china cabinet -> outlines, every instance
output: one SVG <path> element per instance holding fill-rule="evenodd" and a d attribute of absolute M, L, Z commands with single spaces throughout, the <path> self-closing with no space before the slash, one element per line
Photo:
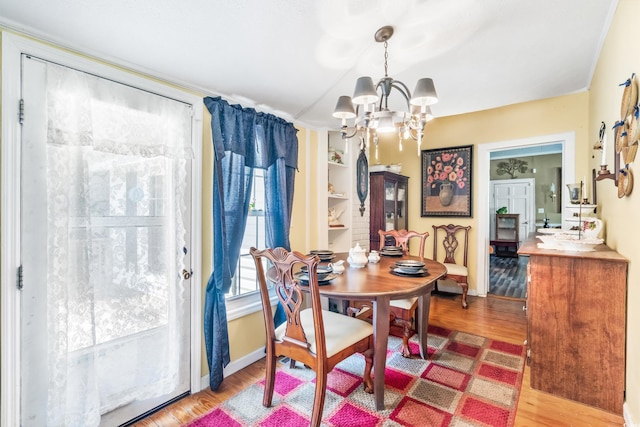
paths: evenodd
<path fill-rule="evenodd" d="M 517 257 L 517 251 L 519 240 L 519 214 L 496 214 L 496 238 L 489 243 L 495 247 L 495 252 L 497 256 L 506 256 Z"/>
<path fill-rule="evenodd" d="M 407 199 L 408 177 L 398 174 L 386 171 L 379 172 L 370 172 L 370 187 L 369 193 L 370 199 L 370 249 L 376 249 L 380 247 L 380 237 L 378 233 L 379 230 L 406 229 L 408 224 L 407 213 Z"/>
<path fill-rule="evenodd" d="M 524 243 L 518 252 L 529 257 L 527 269 L 527 296 L 525 308 L 527 319 L 527 351 L 529 358 L 531 387 L 540 390 L 615 413 L 622 414 L 625 389 L 625 329 L 628 261 L 623 257 L 603 244 L 596 246 L 594 251 L 584 252 L 548 249 L 538 246 L 540 239 L 532 238 Z"/>

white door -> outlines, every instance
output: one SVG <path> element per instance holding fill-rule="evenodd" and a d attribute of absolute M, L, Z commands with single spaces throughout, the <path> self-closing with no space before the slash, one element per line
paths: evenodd
<path fill-rule="evenodd" d="M 535 230 L 535 180 L 531 178 L 527 179 L 497 180 L 491 181 L 491 193 L 492 195 L 490 207 L 491 229 L 491 239 L 495 239 L 495 214 L 498 209 L 502 207 L 507 207 L 507 213 L 512 214 L 519 214 L 519 239 L 520 243 L 525 240 L 529 234 Z"/>
<path fill-rule="evenodd" d="M 172 138 L 186 137 L 191 145 L 190 106 L 173 100 L 23 55 L 22 64 L 22 93 L 25 111 L 21 152 L 21 261 L 23 277 L 21 296 L 21 395 L 20 414 L 22 426 L 109 426 L 120 425 L 176 397 L 188 393 L 190 386 L 190 288 L 181 271 L 190 265 L 190 160 L 168 155 Z M 180 129 L 165 119 L 167 108 L 186 115 L 187 129 Z M 149 154 L 169 132 L 173 135 L 157 153 Z M 87 90 L 86 76 L 94 87 Z M 157 102 L 167 106 L 156 109 Z M 58 86 L 50 84 L 57 78 Z"/>

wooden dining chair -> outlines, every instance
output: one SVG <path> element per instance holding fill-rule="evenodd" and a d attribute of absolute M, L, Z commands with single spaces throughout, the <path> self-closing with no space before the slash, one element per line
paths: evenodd
<path fill-rule="evenodd" d="M 418 297 L 406 298 L 408 299 L 391 300 L 390 305 L 390 320 L 392 324 L 397 322 L 403 329 L 403 333 L 402 356 L 411 358 L 411 354 L 408 343 L 409 339 L 413 333 L 414 321 L 418 303 Z M 380 242 L 380 251 L 384 247 L 387 237 L 393 238 L 396 246 L 401 246 L 404 255 L 409 254 L 409 240 L 413 238 L 420 238 L 419 256 L 424 258 L 424 249 L 429 233 L 427 232 L 421 233 L 402 229 L 400 230 L 379 230 Z M 356 313 L 357 318 L 371 318 L 372 312 L 372 308 L 369 303 L 360 301 L 355 303 L 355 301 L 350 304 L 350 313 Z"/>
<path fill-rule="evenodd" d="M 468 270 L 467 266 L 468 256 L 468 241 L 470 226 L 465 226 L 451 224 L 447 225 L 433 225 L 434 234 L 433 259 L 444 264 L 447 270 L 447 274 L 441 279 L 451 279 L 457 282 L 462 289 L 462 306 L 464 309 L 468 308 L 467 300 L 468 284 Z M 457 263 L 455 257 L 457 250 L 461 244 L 462 256 L 462 263 Z M 437 252 L 441 244 L 443 249 L 439 252 Z M 439 240 L 438 233 L 440 231 L 441 240 Z"/>
<path fill-rule="evenodd" d="M 368 322 L 333 312 L 322 310 L 317 277 L 317 267 L 320 261 L 316 255 L 307 256 L 294 251 L 290 252 L 282 248 L 258 250 L 252 247 L 250 252 L 255 262 L 266 330 L 266 367 L 263 406 L 270 407 L 272 402 L 276 375 L 276 357 L 285 356 L 314 370 L 316 374 L 315 392 L 310 426 L 319 426 L 322 418 L 328 374 L 336 364 L 357 352 L 362 353 L 365 358 L 365 366 L 363 375 L 364 391 L 373 394 L 373 384 L 371 376 L 373 361 L 373 327 Z M 286 315 L 286 320 L 282 325 L 275 327 L 272 311 L 269 289 L 273 287 Z M 296 278 L 294 273 L 306 265 L 309 279 L 307 285 L 302 285 Z M 311 298 L 311 308 L 305 308 L 305 295 Z"/>
<path fill-rule="evenodd" d="M 379 230 L 380 242 L 380 250 L 382 250 L 388 237 L 394 238 L 396 246 L 400 246 L 405 254 L 409 254 L 409 239 L 416 237 L 420 238 L 420 244 L 418 253 L 420 257 L 424 257 L 424 251 L 426 240 L 429 235 L 428 232 L 421 233 L 414 231 L 409 231 L 403 229 L 399 230 Z"/>

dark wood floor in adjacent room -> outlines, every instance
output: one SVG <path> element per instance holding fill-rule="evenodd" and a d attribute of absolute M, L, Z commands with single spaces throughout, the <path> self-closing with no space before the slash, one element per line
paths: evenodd
<path fill-rule="evenodd" d="M 526 299 L 526 269 L 528 261 L 528 256 L 509 257 L 505 257 L 492 254 L 490 257 L 489 274 L 489 294 L 496 296 L 519 299 Z"/>
<path fill-rule="evenodd" d="M 469 297 L 469 310 L 463 310 L 460 306 L 460 296 L 453 298 L 432 297 L 430 323 L 436 325 L 508 342 L 522 344 L 526 337 L 526 318 L 523 309 L 523 302 L 498 298 Z M 565 399 L 556 397 L 530 388 L 529 368 L 525 367 L 522 388 L 515 422 L 515 426 L 622 426 L 624 422 L 622 417 Z M 264 377 L 264 358 L 225 379 L 220 389 L 216 392 L 206 390 L 185 398 L 137 423 L 137 427 L 175 427 L 182 426 L 206 413 L 223 401 Z"/>

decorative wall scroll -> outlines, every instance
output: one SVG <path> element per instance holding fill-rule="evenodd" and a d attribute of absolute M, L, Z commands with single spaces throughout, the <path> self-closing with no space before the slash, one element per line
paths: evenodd
<path fill-rule="evenodd" d="M 369 184 L 368 180 L 369 176 L 368 167 L 368 161 L 365 152 L 366 147 L 363 139 L 361 137 L 360 148 L 360 152 L 359 156 L 357 160 L 357 192 L 360 203 L 360 207 L 359 210 L 362 216 L 364 216 L 365 206 L 364 208 L 364 203 L 367 197 L 368 193 Z"/>

